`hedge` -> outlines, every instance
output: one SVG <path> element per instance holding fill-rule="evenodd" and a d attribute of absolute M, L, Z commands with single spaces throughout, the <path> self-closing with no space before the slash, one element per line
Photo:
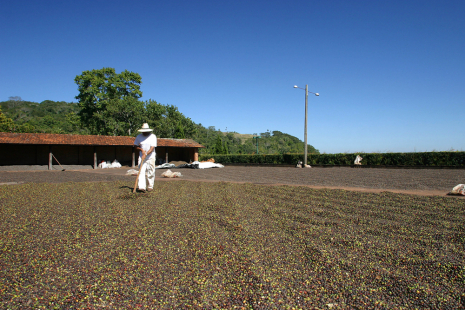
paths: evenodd
<path fill-rule="evenodd" d="M 307 161 L 309 165 L 334 165 L 336 166 L 341 165 L 345 166 L 354 164 L 355 156 L 360 155 L 363 159 L 360 164 L 371 166 L 453 166 L 458 167 L 465 166 L 465 152 L 420 152 L 416 153 L 361 153 L 317 154 L 308 154 Z M 224 164 L 261 164 L 294 165 L 303 160 L 303 154 L 286 154 L 264 155 L 259 154 L 249 155 L 218 155 L 204 154 L 199 157 L 200 161 L 214 158 L 216 162 Z"/>

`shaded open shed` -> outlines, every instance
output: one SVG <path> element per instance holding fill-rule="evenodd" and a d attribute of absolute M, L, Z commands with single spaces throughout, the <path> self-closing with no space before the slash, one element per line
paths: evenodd
<path fill-rule="evenodd" d="M 54 161 L 54 157 L 63 165 L 91 165 L 96 169 L 99 162 L 118 160 L 121 164 L 135 166 L 137 161 L 138 154 L 133 144 L 135 137 L 118 136 L 75 135 L 63 134 L 19 133 L 0 133 L 0 165 L 48 165 L 50 170 Z M 184 161 L 189 162 L 198 160 L 198 149 L 205 147 L 190 139 L 172 139 L 158 138 L 156 147 L 157 163 L 173 161 Z"/>

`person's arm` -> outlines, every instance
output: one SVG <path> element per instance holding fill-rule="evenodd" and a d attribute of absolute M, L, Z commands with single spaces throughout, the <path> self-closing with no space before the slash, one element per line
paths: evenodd
<path fill-rule="evenodd" d="M 148 152 L 147 150 L 147 155 L 150 155 L 153 151 L 154 153 L 155 148 L 153 145 L 149 150 Z"/>
<path fill-rule="evenodd" d="M 136 137 L 135 142 L 134 140 L 134 145 L 135 149 L 139 151 L 141 153 L 144 151 L 141 149 L 139 137 Z"/>
<path fill-rule="evenodd" d="M 153 151 L 153 148 L 152 148 L 147 152 L 142 149 L 140 145 L 135 147 L 137 148 L 136 149 L 140 151 L 142 155 L 142 158 L 144 158 L 148 155 Z"/>

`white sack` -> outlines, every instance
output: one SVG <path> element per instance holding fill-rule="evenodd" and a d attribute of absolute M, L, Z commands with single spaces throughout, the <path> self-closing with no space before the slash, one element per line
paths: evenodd
<path fill-rule="evenodd" d="M 465 184 L 458 184 L 458 185 L 454 187 L 450 193 L 451 194 L 460 195 L 464 195 L 465 197 Z"/>
<path fill-rule="evenodd" d="M 175 178 L 180 177 L 182 176 L 180 172 L 172 172 L 172 171 L 168 169 L 168 170 L 161 174 L 161 176 L 165 177 L 166 178 Z"/>
<path fill-rule="evenodd" d="M 163 169 L 170 168 L 174 168 L 177 167 L 173 164 L 166 163 L 155 167 L 155 169 Z"/>
<path fill-rule="evenodd" d="M 191 164 L 197 164 L 199 165 L 199 169 L 216 168 L 223 168 L 224 166 L 222 164 L 209 162 L 201 162 L 195 161 Z"/>
<path fill-rule="evenodd" d="M 110 168 L 120 168 L 122 167 L 120 163 L 115 159 L 110 166 Z"/>
<path fill-rule="evenodd" d="M 133 175 L 137 176 L 138 172 L 138 170 L 132 169 L 131 169 L 127 171 L 126 175 L 131 175 L 135 176 Z"/>

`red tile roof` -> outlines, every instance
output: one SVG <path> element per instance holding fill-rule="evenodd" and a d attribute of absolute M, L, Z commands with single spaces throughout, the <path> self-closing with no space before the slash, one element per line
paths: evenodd
<path fill-rule="evenodd" d="M 104 145 L 113 146 L 132 146 L 135 138 L 127 136 L 108 136 L 86 135 L 54 134 L 32 133 L 10 133 L 0 132 L 0 144 L 44 144 L 49 145 L 53 144 L 68 145 L 85 145 L 100 146 Z M 204 146 L 190 139 L 170 139 L 158 138 L 157 143 L 158 147 L 181 147 L 204 148 Z"/>

